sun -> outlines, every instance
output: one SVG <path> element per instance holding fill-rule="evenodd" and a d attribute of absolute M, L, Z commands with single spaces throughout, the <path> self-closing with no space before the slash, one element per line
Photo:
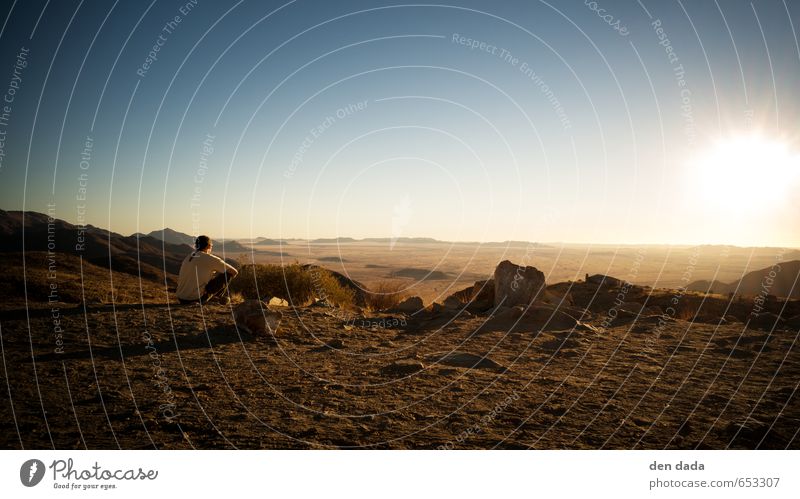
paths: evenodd
<path fill-rule="evenodd" d="M 705 151 L 693 159 L 689 164 L 689 181 L 693 189 L 693 196 L 707 208 L 721 208 L 732 211 L 762 211 L 766 209 L 778 207 L 785 203 L 790 189 L 797 180 L 800 172 L 800 154 L 792 150 L 786 141 L 769 138 L 760 133 L 748 133 L 718 139 Z"/>

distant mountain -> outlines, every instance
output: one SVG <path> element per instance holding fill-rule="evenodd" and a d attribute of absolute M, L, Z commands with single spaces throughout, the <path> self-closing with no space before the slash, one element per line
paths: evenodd
<path fill-rule="evenodd" d="M 258 237 L 254 242 L 250 243 L 255 246 L 264 246 L 285 245 L 289 244 L 287 240 L 279 240 L 271 239 L 263 237 Z"/>
<path fill-rule="evenodd" d="M 540 243 L 524 241 L 512 240 L 507 240 L 500 242 L 494 242 L 478 243 L 482 246 L 491 247 L 518 247 L 539 248 L 543 249 L 548 248 L 552 248 L 552 246 L 545 245 Z"/>
<path fill-rule="evenodd" d="M 163 228 L 165 229 L 150 232 L 148 235 L 157 239 L 173 244 L 185 244 L 194 247 L 195 241 L 195 237 L 189 235 L 169 228 Z"/>
<path fill-rule="evenodd" d="M 395 238 L 384 237 L 380 238 L 365 238 L 361 241 L 367 242 L 390 243 L 392 242 L 397 243 L 426 244 L 427 243 L 441 243 L 442 241 L 427 237 L 401 237 Z"/>
<path fill-rule="evenodd" d="M 215 241 L 212 252 L 216 254 L 230 256 L 232 255 L 237 256 L 242 253 L 250 253 L 253 251 L 250 247 L 242 245 L 242 244 L 235 240 L 226 240 L 222 241 Z"/>
<path fill-rule="evenodd" d="M 709 291 L 714 293 L 725 294 L 734 292 L 738 295 L 747 295 L 752 296 L 760 294 L 763 288 L 765 293 L 781 297 L 800 298 L 800 280 L 798 276 L 800 272 L 800 259 L 791 261 L 781 262 L 775 267 L 769 267 L 747 273 L 739 280 L 732 283 L 725 283 L 717 281 L 696 281 L 687 286 L 687 290 L 704 292 Z M 775 276 L 770 276 L 771 271 Z"/>
<path fill-rule="evenodd" d="M 171 281 L 179 270 L 183 259 L 190 250 L 185 245 L 168 243 L 150 236 L 125 236 L 91 226 L 77 226 L 59 219 L 51 219 L 43 213 L 0 210 L 0 253 L 22 252 L 24 238 L 24 252 L 45 252 L 50 251 L 55 254 L 64 253 L 82 257 L 86 261 L 96 265 L 163 283 L 165 278 Z M 58 258 L 54 258 L 56 267 Z"/>
<path fill-rule="evenodd" d="M 336 238 L 322 238 L 314 239 L 309 242 L 313 243 L 348 243 L 357 242 L 357 240 L 353 238 L 349 237 L 340 237 Z"/>

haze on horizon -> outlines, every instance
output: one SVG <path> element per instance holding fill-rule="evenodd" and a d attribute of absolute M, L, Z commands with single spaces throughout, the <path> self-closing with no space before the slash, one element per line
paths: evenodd
<path fill-rule="evenodd" d="M 124 234 L 169 228 L 227 238 L 429 237 L 447 241 L 522 241 L 606 244 L 719 244 L 800 247 L 800 129 L 800 43 L 800 8 L 784 0 L 709 2 L 602 1 L 561 4 L 515 1 L 496 5 L 467 0 L 441 5 L 404 6 L 388 1 L 229 3 L 157 2 L 151 5 L 41 1 L 4 6 L 0 36 L 0 93 L 11 98 L 1 116 L 0 195 L 2 209 L 47 212 L 70 222 L 90 224 Z"/>

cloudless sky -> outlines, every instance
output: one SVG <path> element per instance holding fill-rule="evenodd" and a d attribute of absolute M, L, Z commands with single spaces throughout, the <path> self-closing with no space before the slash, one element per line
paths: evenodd
<path fill-rule="evenodd" d="M 800 5 L 782 0 L 748 1 L 458 1 L 437 4 L 378 1 L 210 2 L 212 1 L 6 1 L 0 38 L 0 94 L 17 84 L 8 108 L 0 180 L 0 208 L 46 212 L 51 203 L 58 218 L 89 223 L 125 234 L 169 227 L 191 234 L 206 233 L 219 237 L 355 237 L 424 236 L 447 240 L 488 241 L 514 240 L 617 243 L 800 245 L 800 202 L 797 198 L 800 51 L 795 33 L 800 30 Z M 754 197 L 730 194 L 691 165 L 720 138 L 755 132 L 786 146 L 794 170 L 774 172 L 755 161 L 747 175 L 772 175 Z M 155 60 L 142 69 L 155 45 Z M 702 193 L 715 192 L 713 204 Z"/>

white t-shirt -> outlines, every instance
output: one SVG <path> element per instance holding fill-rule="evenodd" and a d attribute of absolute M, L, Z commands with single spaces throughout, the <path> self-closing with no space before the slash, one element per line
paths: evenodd
<path fill-rule="evenodd" d="M 234 269 L 217 256 L 203 252 L 197 251 L 188 255 L 182 263 L 179 274 L 176 295 L 179 299 L 188 300 L 198 300 L 202 295 L 208 282 L 212 279 L 217 272 L 223 272 L 227 269 Z"/>

